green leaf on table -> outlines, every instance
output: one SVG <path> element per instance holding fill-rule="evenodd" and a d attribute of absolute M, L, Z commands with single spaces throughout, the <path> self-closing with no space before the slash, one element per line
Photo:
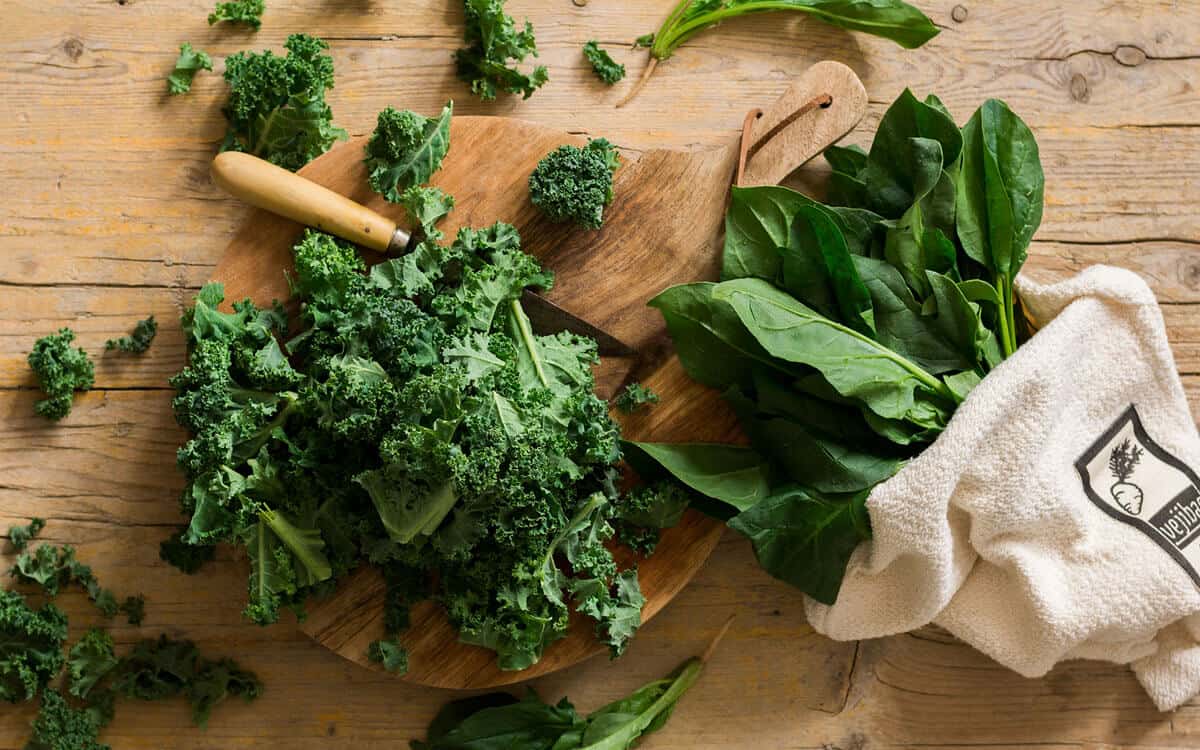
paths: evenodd
<path fill-rule="evenodd" d="M 760 565 L 773 576 L 789 583 L 820 602 L 831 605 L 836 599 L 850 556 L 860 542 L 870 538 L 870 528 L 865 503 L 868 492 L 861 492 L 847 499 L 830 499 L 797 486 L 779 491 L 730 520 L 729 525 L 750 539 Z"/>
<path fill-rule="evenodd" d="M 751 507 L 769 492 L 769 469 L 762 457 L 750 448 L 722 444 L 694 443 L 669 444 L 665 443 L 625 442 L 625 458 L 643 479 L 649 481 L 666 473 L 706 497 L 718 500 L 739 511 Z"/>

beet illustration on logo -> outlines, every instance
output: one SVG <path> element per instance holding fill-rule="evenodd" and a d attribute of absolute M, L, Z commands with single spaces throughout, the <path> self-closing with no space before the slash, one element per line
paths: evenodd
<path fill-rule="evenodd" d="M 1133 515 L 1140 514 L 1144 497 L 1142 488 L 1128 481 L 1143 456 L 1143 449 L 1139 446 L 1132 444 L 1129 439 L 1125 439 L 1113 448 L 1109 460 L 1109 470 L 1117 480 L 1110 488 L 1110 493 L 1121 508 Z"/>

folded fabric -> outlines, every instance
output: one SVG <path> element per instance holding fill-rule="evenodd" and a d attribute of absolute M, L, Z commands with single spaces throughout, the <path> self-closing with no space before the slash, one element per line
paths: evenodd
<path fill-rule="evenodd" d="M 880 637 L 934 623 L 1026 677 L 1040 676 L 1062 660 L 1084 658 L 1129 663 L 1160 710 L 1170 710 L 1200 693 L 1200 440 L 1169 347 L 1161 312 L 1149 287 L 1131 271 L 1096 266 L 1065 282 L 1045 286 L 1019 279 L 1021 300 L 1042 329 L 973 390 L 937 441 L 873 493 L 867 502 L 874 536 L 854 552 L 836 602 L 829 607 L 807 599 L 807 616 L 818 631 L 839 641 Z"/>

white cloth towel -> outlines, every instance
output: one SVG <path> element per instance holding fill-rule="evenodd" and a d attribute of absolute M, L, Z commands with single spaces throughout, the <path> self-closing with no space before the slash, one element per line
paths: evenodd
<path fill-rule="evenodd" d="M 1043 329 L 981 382 L 960 407 L 942 435 L 895 476 L 875 489 L 867 502 L 874 536 L 854 552 L 836 602 L 829 607 L 807 599 L 806 612 L 817 631 L 839 640 L 873 639 L 934 623 L 1024 676 L 1038 677 L 1062 660 L 1084 658 L 1130 664 L 1160 710 L 1171 710 L 1200 692 L 1200 492 L 1200 441 L 1169 347 L 1161 312 L 1149 287 L 1134 273 L 1110 267 L 1094 267 L 1065 282 L 1046 286 L 1020 279 L 1020 296 Z"/>

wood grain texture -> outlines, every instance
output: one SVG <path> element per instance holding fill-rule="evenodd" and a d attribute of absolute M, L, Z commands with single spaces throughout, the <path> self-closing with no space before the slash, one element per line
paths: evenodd
<path fill-rule="evenodd" d="M 23 359 L 33 339 L 61 325 L 74 324 L 91 352 L 151 311 L 168 322 L 213 271 L 223 249 L 250 213 L 211 185 L 207 166 L 223 130 L 221 57 L 239 49 L 275 47 L 294 30 L 328 37 L 339 75 L 330 97 L 337 123 L 359 136 L 370 131 L 377 111 L 390 104 L 433 113 L 450 97 L 461 115 L 511 115 L 581 136 L 606 136 L 631 154 L 655 148 L 712 148 L 732 140 L 746 110 L 779 97 L 790 81 L 820 59 L 842 60 L 858 73 L 870 94 L 870 113 L 848 142 L 867 144 L 884 107 L 905 87 L 940 94 L 961 120 L 986 96 L 1003 97 L 1035 128 L 1047 173 L 1047 211 L 1027 268 L 1041 278 L 1060 278 L 1098 261 L 1130 267 L 1148 280 L 1160 299 L 1193 411 L 1200 413 L 1200 145 L 1200 3 L 1176 0 L 914 0 L 944 31 L 926 48 L 914 51 L 796 17 L 769 15 L 735 20 L 686 44 L 627 109 L 611 107 L 624 93 L 595 82 L 578 49 L 595 37 L 636 77 L 645 58 L 625 45 L 656 27 L 673 0 L 508 1 L 511 14 L 533 21 L 552 82 L 527 101 L 476 102 L 453 76 L 449 55 L 459 43 L 461 14 L 454 0 L 272 0 L 258 35 L 205 24 L 210 0 L 18 0 L 8 5 L 0 45 L 0 172 L 7 192 L 0 208 L 0 527 L 38 512 L 50 518 L 49 539 L 72 542 L 117 591 L 143 590 L 150 597 L 145 628 L 116 628 L 122 645 L 160 630 L 192 638 L 213 654 L 236 656 L 263 675 L 269 690 L 257 704 L 221 706 L 206 733 L 190 727 L 181 704 L 123 705 L 105 738 L 116 750 L 285 748 L 367 750 L 402 747 L 454 693 L 409 685 L 351 664 L 313 643 L 293 623 L 262 630 L 240 620 L 246 563 L 223 550 L 209 574 L 187 578 L 158 562 L 156 545 L 178 522 L 173 451 L 184 436 L 171 420 L 165 378 L 183 362 L 182 338 L 167 324 L 144 359 L 97 358 L 98 390 L 81 397 L 68 421 L 53 427 L 30 414 L 35 397 Z M 796 592 L 762 574 L 744 541 L 727 534 L 696 578 L 642 631 L 619 662 L 596 658 L 533 683 L 550 700 L 566 694 L 588 711 L 665 672 L 700 648 L 732 610 L 739 618 L 706 674 L 680 705 L 667 730 L 645 742 L 647 750 L 742 747 L 765 748 L 1190 748 L 1200 745 L 1200 703 L 1159 716 L 1125 668 L 1093 663 L 1064 664 L 1040 680 L 1022 679 L 934 629 L 857 645 L 824 640 L 805 626 Z M 168 100 L 163 80 L 183 40 L 214 53 L 218 73 L 198 75 L 193 94 Z M 31 711 L 7 706 L 0 712 L 0 750 L 22 747 Z M 64 600 L 77 633 L 94 619 L 87 604 L 72 594 Z M 824 167 L 814 163 L 796 181 L 819 191 Z M 697 393 L 687 391 L 661 407 L 677 410 Z"/>

